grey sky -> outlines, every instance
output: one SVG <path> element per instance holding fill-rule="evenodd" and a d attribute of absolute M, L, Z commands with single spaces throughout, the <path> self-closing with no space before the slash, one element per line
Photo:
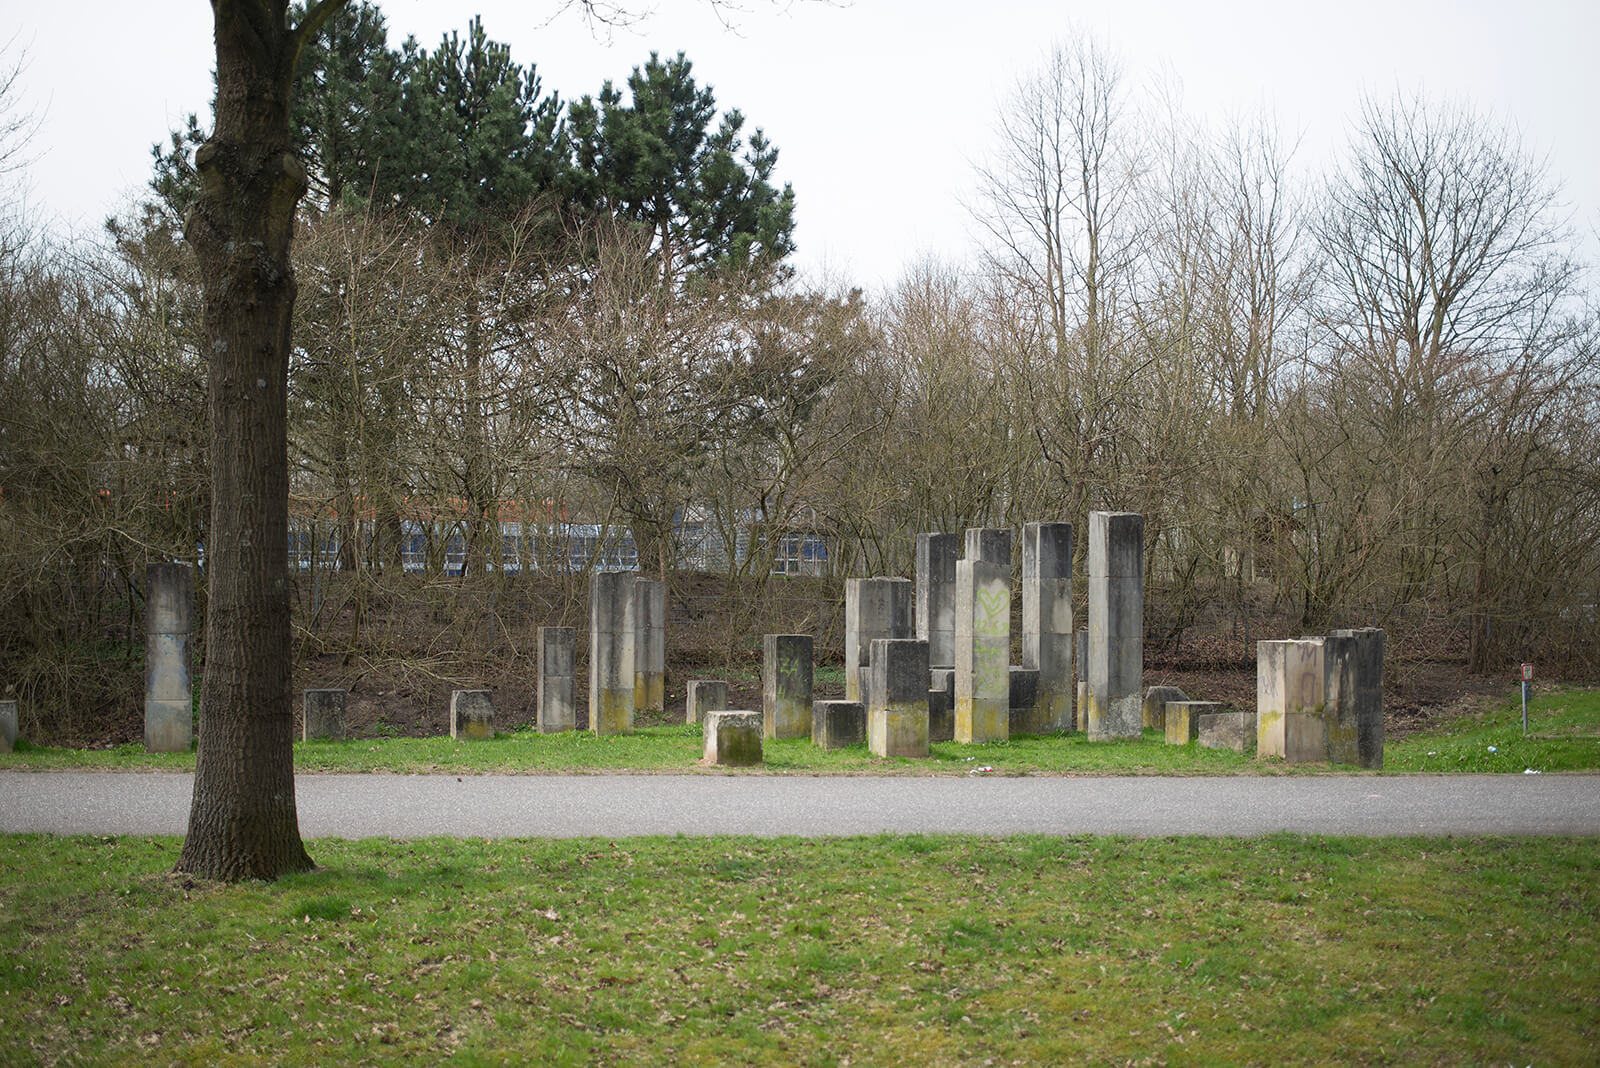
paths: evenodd
<path fill-rule="evenodd" d="M 794 183 L 798 199 L 798 264 L 871 286 L 895 281 L 905 266 L 928 252 L 957 260 L 971 253 L 976 235 L 961 204 L 988 144 L 993 113 L 1017 78 L 1075 25 L 1091 30 L 1122 56 L 1130 84 L 1146 84 L 1163 71 L 1181 80 L 1187 110 L 1207 121 L 1269 107 L 1287 134 L 1301 134 L 1300 167 L 1314 173 L 1344 143 L 1364 90 L 1385 96 L 1397 88 L 1468 100 L 1518 126 L 1529 147 L 1547 156 L 1592 260 L 1600 246 L 1600 146 L 1590 113 L 1600 97 L 1600 69 L 1589 54 L 1600 37 L 1600 4 L 1589 0 L 1536 0 L 1515 4 L 1462 0 L 1349 0 L 1339 5 L 1302 5 L 1273 0 L 1122 0 L 1108 2 L 856 0 L 850 4 L 744 2 L 730 33 L 704 2 L 659 0 L 650 19 L 599 42 L 571 12 L 551 22 L 552 5 L 526 0 L 384 0 L 393 45 L 412 33 L 428 48 L 479 11 L 491 37 L 509 43 L 518 62 L 537 64 L 546 88 L 573 98 L 626 75 L 651 52 L 687 52 L 702 83 L 713 85 L 720 105 L 738 107 L 780 147 L 780 178 Z M 47 4 L 2 0 L 15 31 L 10 53 L 27 52 L 23 103 L 42 117 L 27 178 L 29 205 L 62 225 L 91 230 L 136 192 L 149 175 L 149 145 L 207 102 L 212 61 L 209 6 L 202 0 L 108 0 Z"/>

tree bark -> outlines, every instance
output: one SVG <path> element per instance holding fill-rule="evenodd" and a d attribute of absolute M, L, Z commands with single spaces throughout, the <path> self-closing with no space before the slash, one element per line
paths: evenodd
<path fill-rule="evenodd" d="M 297 202 L 306 190 L 306 176 L 290 145 L 289 103 L 294 67 L 305 35 L 313 34 L 344 0 L 320 0 L 297 29 L 287 26 L 287 0 L 213 0 L 217 69 L 216 128 L 195 156 L 203 193 L 184 225 L 203 275 L 203 337 L 209 348 L 208 413 L 212 477 L 211 518 L 204 547 L 208 602 L 198 755 L 189 829 L 176 870 L 222 880 L 270 879 L 314 866 L 299 836 L 293 777 L 290 616 L 287 565 L 288 475 L 286 442 L 288 361 L 295 285 L 289 255 Z"/>

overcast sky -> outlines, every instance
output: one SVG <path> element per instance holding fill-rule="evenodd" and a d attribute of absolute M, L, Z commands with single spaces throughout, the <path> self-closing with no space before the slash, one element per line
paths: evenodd
<path fill-rule="evenodd" d="M 549 18 L 558 4 L 527 0 L 382 0 L 393 46 L 412 34 L 428 48 L 481 12 L 489 37 L 508 43 L 517 62 L 536 64 L 547 88 L 569 98 L 595 92 L 607 77 L 619 83 L 652 52 L 686 52 L 722 107 L 738 107 L 780 148 L 779 176 L 797 191 L 797 264 L 871 286 L 892 283 L 920 255 L 966 258 L 976 237 L 962 204 L 973 184 L 973 163 L 987 154 L 995 112 L 1017 81 L 1075 26 L 1093 32 L 1123 58 L 1129 83 L 1137 87 L 1164 69 L 1181 80 L 1187 110 L 1208 121 L 1268 108 L 1288 134 L 1301 136 L 1299 163 L 1314 172 L 1346 141 L 1364 91 L 1386 97 L 1398 88 L 1466 100 L 1516 126 L 1531 149 L 1547 157 L 1592 260 L 1600 246 L 1600 144 L 1593 111 L 1600 102 L 1600 3 L 1595 0 L 1359 0 L 1313 5 L 1270 0 L 960 0 L 865 0 L 779 4 L 745 0 L 729 31 L 701 0 L 655 0 L 650 18 L 598 41 L 575 13 Z M 61 226 L 89 230 L 135 195 L 150 173 L 149 146 L 208 101 L 213 53 L 207 0 L 0 0 L 14 35 L 6 57 L 26 56 L 20 104 L 40 118 L 27 177 L 29 206 Z"/>

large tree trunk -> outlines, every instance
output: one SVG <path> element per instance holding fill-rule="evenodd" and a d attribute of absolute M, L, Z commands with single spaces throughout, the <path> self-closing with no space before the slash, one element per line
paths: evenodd
<path fill-rule="evenodd" d="M 302 35 L 286 26 L 286 0 L 213 0 L 217 62 L 216 129 L 195 155 L 203 191 L 184 230 L 203 272 L 203 332 L 209 361 L 211 519 L 205 543 L 208 607 L 198 755 L 190 824 L 177 870 L 223 880 L 268 879 L 314 866 L 301 842 L 295 805 L 287 544 L 286 392 L 294 284 L 289 255 L 296 205 L 307 186 L 304 171 L 291 151 L 288 96 Z M 315 5 L 305 22 L 315 28 L 342 0 Z"/>

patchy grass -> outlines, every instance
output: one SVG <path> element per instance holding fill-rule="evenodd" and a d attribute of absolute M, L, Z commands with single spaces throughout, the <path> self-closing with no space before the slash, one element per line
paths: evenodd
<path fill-rule="evenodd" d="M 1277 1064 L 1591 1064 L 1600 1035 L 1600 856 L 1591 840 L 1379 840 L 1282 836 L 1250 840 L 912 837 L 816 841 L 733 839 L 311 842 L 321 870 L 268 885 L 218 886 L 171 876 L 176 839 L 0 837 L 0 1064 L 397 1064 L 453 1057 L 466 1064 L 1033 1064 L 1066 1063 Z"/>
<path fill-rule="evenodd" d="M 1521 699 L 1457 718 L 1437 732 L 1416 735 L 1385 745 L 1385 770 L 1407 772 L 1467 772 L 1510 773 L 1600 770 L 1600 690 L 1559 690 L 1535 696 L 1528 706 L 1528 736 L 1523 737 Z"/>
<path fill-rule="evenodd" d="M 982 745 L 935 744 L 930 760 L 876 759 L 861 745 L 826 753 L 802 738 L 765 743 L 765 765 L 753 774 L 902 774 L 906 775 L 1149 774 L 1198 775 L 1352 773 L 1353 767 L 1327 764 L 1289 765 L 1195 745 L 1168 746 L 1159 732 L 1147 730 L 1140 740 L 1090 743 L 1082 733 L 1022 737 Z M 447 738 L 376 738 L 296 744 L 296 769 L 302 772 L 488 773 L 697 772 L 703 749 L 699 726 L 642 727 L 630 735 L 599 737 L 585 731 L 542 735 L 528 728 L 505 732 L 488 742 L 460 742 Z M 1530 737 L 1522 737 L 1520 705 L 1504 705 L 1455 719 L 1441 729 L 1390 741 L 1385 748 L 1385 772 L 1506 772 L 1600 770 L 1600 690 L 1559 690 L 1540 696 L 1530 706 Z M 146 754 L 138 744 L 103 750 L 50 749 L 20 743 L 16 753 L 0 754 L 0 770 L 193 770 L 194 754 Z"/>

